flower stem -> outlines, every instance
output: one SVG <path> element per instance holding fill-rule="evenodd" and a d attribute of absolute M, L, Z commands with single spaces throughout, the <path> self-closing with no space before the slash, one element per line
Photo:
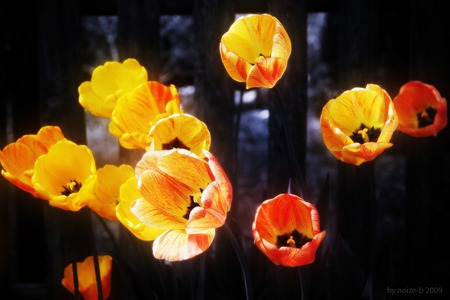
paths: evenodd
<path fill-rule="evenodd" d="M 240 264 L 244 281 L 244 286 L 246 294 L 246 299 L 249 300 L 253 299 L 252 296 L 252 289 L 247 265 L 245 264 L 245 260 L 244 255 L 236 238 L 232 231 L 226 223 L 223 226 L 224 229 L 234 249 Z"/>
<path fill-rule="evenodd" d="M 80 298 L 79 286 L 78 277 L 77 267 L 76 262 L 73 262 L 72 265 L 73 278 L 74 284 L 74 298 L 75 300 L 79 300 Z"/>
<path fill-rule="evenodd" d="M 302 198 L 308 198 L 308 195 L 306 195 L 305 184 L 304 176 L 299 163 L 296 156 L 293 142 L 292 141 L 292 135 L 290 129 L 287 115 L 285 106 L 281 98 L 280 90 L 276 87 L 274 89 L 276 93 L 276 101 L 278 105 L 281 112 L 286 143 L 288 150 L 289 156 L 293 163 L 292 170 L 295 180 L 295 175 L 299 181 L 298 187 L 299 193 Z"/>
<path fill-rule="evenodd" d="M 304 294 L 303 277 L 302 267 L 300 266 L 297 267 L 298 272 L 300 285 L 299 284 L 300 288 L 300 294 L 301 298 L 299 299 L 304 300 L 305 300 Z"/>

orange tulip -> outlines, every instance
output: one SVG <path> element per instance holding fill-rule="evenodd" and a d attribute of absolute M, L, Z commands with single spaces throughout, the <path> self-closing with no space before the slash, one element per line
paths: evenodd
<path fill-rule="evenodd" d="M 171 261 L 176 261 L 189 259 L 206 251 L 210 246 L 215 235 L 215 229 L 223 225 L 232 202 L 232 187 L 225 173 L 212 154 L 203 150 L 206 160 L 184 149 L 174 149 L 172 150 L 148 151 L 138 163 L 136 167 L 136 175 L 138 179 L 138 188 L 143 197 L 132 203 L 131 211 L 135 214 L 140 221 L 150 227 L 165 230 L 153 243 L 153 254 L 156 258 Z"/>
<path fill-rule="evenodd" d="M 220 44 L 220 55 L 225 68 L 231 78 L 239 82 L 246 82 L 246 88 L 263 87 L 272 88 L 282 76 L 286 70 L 288 59 L 291 53 L 291 41 L 286 31 L 280 22 L 274 17 L 268 14 L 252 15 L 254 14 L 238 18 L 222 37 Z"/>
<path fill-rule="evenodd" d="M 411 81 L 401 86 L 399 93 L 394 99 L 394 105 L 399 119 L 398 130 L 415 137 L 419 137 L 436 136 L 440 131 L 446 127 L 447 123 L 447 103 L 445 98 L 442 98 L 439 92 L 434 86 L 418 81 Z"/>
<path fill-rule="evenodd" d="M 78 289 L 84 300 L 98 300 L 97 282 L 95 272 L 93 256 L 89 256 L 82 263 L 76 262 L 77 267 Z M 98 256 L 100 273 L 103 299 L 107 299 L 110 295 L 111 285 L 112 257 L 108 255 Z M 63 286 L 73 294 L 75 294 L 73 271 L 73 265 L 70 264 L 64 268 L 64 277 L 61 282 Z"/>
<path fill-rule="evenodd" d="M 78 89 L 79 95 L 79 101 L 80 105 L 92 114 L 96 116 L 110 118 L 118 98 L 125 93 L 133 91 L 136 87 L 147 82 L 147 72 L 145 68 L 141 66 L 136 59 L 130 58 L 123 61 L 123 63 L 112 61 L 108 61 L 103 65 L 99 66 L 92 71 L 91 81 L 86 81 L 81 84 Z"/>
<path fill-rule="evenodd" d="M 274 264 L 279 265 L 294 267 L 313 263 L 315 259 L 315 254 L 320 244 L 325 237 L 326 231 L 320 231 L 320 226 L 319 215 L 315 207 L 301 198 L 297 196 L 289 194 L 280 194 L 274 198 L 264 201 L 257 209 L 252 229 L 255 244 Z"/>
<path fill-rule="evenodd" d="M 325 145 L 336 158 L 344 162 L 359 165 L 365 162 L 373 160 L 386 149 L 392 146 L 390 142 L 391 137 L 397 126 L 398 120 L 393 103 L 387 93 L 379 86 L 373 84 L 369 84 L 364 88 L 355 88 L 343 93 L 335 99 L 331 99 L 324 107 L 320 119 L 322 134 Z"/>
<path fill-rule="evenodd" d="M 0 161 L 3 168 L 1 175 L 16 186 L 38 198 L 42 198 L 40 194 L 33 188 L 31 180 L 34 173 L 34 166 L 37 158 L 44 154 L 46 154 L 49 150 L 57 141 L 65 139 L 59 127 L 55 126 L 45 126 L 40 129 L 36 135 L 25 135 L 17 140 L 16 142 L 8 144 L 0 153 Z"/>
<path fill-rule="evenodd" d="M 181 112 L 179 95 L 176 88 L 172 85 L 168 87 L 156 81 L 150 81 L 145 84 L 139 86 L 131 92 L 124 95 L 119 98 L 112 113 L 112 118 L 109 126 L 109 130 L 112 135 L 118 138 L 122 146 L 129 149 L 148 149 L 150 142 L 148 136 L 150 129 L 159 119 L 166 117 L 172 114 Z"/>

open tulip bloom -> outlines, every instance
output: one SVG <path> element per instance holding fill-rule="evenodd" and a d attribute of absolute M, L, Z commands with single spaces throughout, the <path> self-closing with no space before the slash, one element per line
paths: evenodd
<path fill-rule="evenodd" d="M 257 209 L 252 229 L 255 244 L 274 264 L 293 267 L 314 263 L 316 251 L 325 236 L 326 231 L 320 231 L 320 226 L 319 215 L 315 207 L 301 198 L 297 196 L 289 194 L 280 194 L 274 198 L 264 201 Z"/>
<path fill-rule="evenodd" d="M 48 200 L 50 205 L 66 210 L 78 211 L 94 198 L 93 191 L 97 183 L 96 167 L 94 158 L 92 153 L 88 147 L 84 145 L 78 145 L 68 140 L 62 140 L 55 143 L 46 154 L 41 155 L 36 161 L 34 167 L 34 173 L 32 179 L 32 183 L 35 190 L 40 194 L 43 199 Z"/>
<path fill-rule="evenodd" d="M 390 142 L 393 133 L 397 127 L 398 121 L 397 115 L 392 101 L 388 94 L 378 85 L 369 84 L 364 88 L 356 88 L 346 91 L 336 98 L 329 100 L 322 110 L 320 121 L 323 139 L 326 146 L 335 157 L 341 161 L 357 165 L 373 160 L 386 149 L 392 146 Z"/>
<path fill-rule="evenodd" d="M 82 262 L 76 262 L 78 285 L 78 289 L 84 300 L 99 300 L 98 296 L 96 276 L 93 256 L 89 256 Z M 103 299 L 107 299 L 110 295 L 111 285 L 112 257 L 108 255 L 101 256 L 98 256 Z M 73 265 L 70 264 L 64 268 L 64 277 L 61 282 L 63 286 L 73 294 L 75 293 Z"/>
<path fill-rule="evenodd" d="M 153 253 L 156 258 L 171 261 L 177 261 L 189 259 L 202 253 L 209 248 L 215 235 L 215 229 L 223 225 L 231 205 L 232 197 L 232 187 L 225 173 L 213 155 L 207 151 L 203 151 L 205 158 L 200 157 L 184 149 L 174 149 L 172 150 L 148 151 L 138 163 L 136 167 L 136 176 L 138 180 L 138 188 L 142 197 L 131 203 L 131 211 L 144 225 L 164 231 L 153 241 Z"/>
<path fill-rule="evenodd" d="M 231 78 L 239 82 L 246 82 L 246 89 L 261 87 L 272 88 L 282 76 L 286 70 L 288 59 L 291 53 L 291 41 L 286 31 L 278 19 L 268 14 L 257 14 L 240 17 L 236 20 L 222 37 L 220 44 L 220 55 L 225 68 Z"/>
<path fill-rule="evenodd" d="M 3 168 L 1 172 L 2 176 L 18 187 L 36 197 L 41 198 L 43 197 L 35 190 L 31 181 L 34 171 L 34 166 L 37 159 L 42 155 L 48 153 L 49 150 L 57 141 L 65 139 L 59 127 L 55 126 L 45 126 L 40 129 L 36 135 L 29 134 L 20 138 L 15 142 L 11 143 L 4 147 L 3 151 L 0 151 L 0 161 Z"/>
<path fill-rule="evenodd" d="M 411 81 L 401 86 L 399 93 L 394 99 L 394 105 L 399 119 L 398 130 L 415 137 L 424 137 L 437 135 L 440 131 L 446 127 L 447 123 L 447 103 L 445 98 L 442 98 L 439 92 L 434 86 L 418 81 Z"/>

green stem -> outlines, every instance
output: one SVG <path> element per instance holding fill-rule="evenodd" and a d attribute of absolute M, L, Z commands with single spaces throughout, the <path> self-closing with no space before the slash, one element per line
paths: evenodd
<path fill-rule="evenodd" d="M 226 223 L 223 226 L 223 227 L 233 247 L 237 256 L 241 268 L 244 281 L 244 285 L 246 294 L 246 298 L 247 300 L 251 300 L 252 298 L 252 290 L 249 273 L 247 266 L 245 263 L 245 260 L 244 255 L 236 238 L 232 231 Z"/>

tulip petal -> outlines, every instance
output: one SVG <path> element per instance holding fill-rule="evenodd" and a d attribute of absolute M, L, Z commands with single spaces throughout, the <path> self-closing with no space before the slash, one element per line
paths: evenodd
<path fill-rule="evenodd" d="M 119 203 L 116 208 L 116 215 L 119 221 L 132 233 L 138 238 L 145 241 L 149 241 L 153 240 L 162 233 L 165 231 L 147 225 L 140 221 L 136 215 L 132 213 L 131 208 L 132 203 L 137 200 L 142 198 L 142 195 L 138 192 L 137 181 L 135 177 L 130 177 L 125 183 L 121 185 L 120 190 Z"/>
<path fill-rule="evenodd" d="M 164 259 L 170 261 L 178 261 L 192 258 L 206 251 L 210 246 L 215 235 L 215 230 L 213 229 L 207 234 L 188 234 L 182 230 L 169 230 L 160 235 L 153 243 L 153 254 L 156 259 Z"/>

